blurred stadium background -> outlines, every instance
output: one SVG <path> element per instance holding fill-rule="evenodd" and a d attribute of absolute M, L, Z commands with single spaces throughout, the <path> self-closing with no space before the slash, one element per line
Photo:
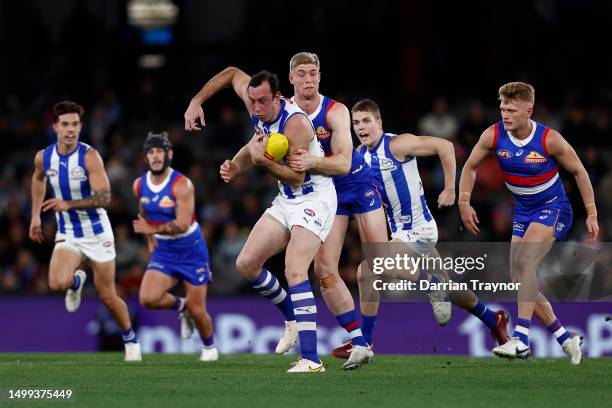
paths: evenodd
<path fill-rule="evenodd" d="M 247 114 L 230 90 L 205 105 L 208 126 L 204 132 L 185 134 L 182 117 L 189 100 L 208 78 L 230 64 L 252 73 L 266 68 L 279 74 L 285 96 L 293 94 L 286 78 L 289 58 L 298 51 L 318 52 L 322 62 L 322 92 L 349 105 L 366 96 L 380 103 L 386 131 L 425 134 L 446 138 L 455 144 L 458 172 L 481 132 L 498 117 L 497 88 L 506 81 L 523 80 L 536 87 L 535 119 L 557 129 L 573 144 L 589 172 L 597 197 L 602 241 L 610 241 L 612 202 L 612 60 L 604 43 L 612 17 L 612 2 L 604 0 L 546 0 L 453 2 L 414 0 L 409 2 L 313 0 L 309 2 L 231 0 L 227 2 L 186 0 L 158 1 L 167 14 L 147 15 L 140 6 L 148 1 L 80 0 L 0 1 L 0 289 L 0 351 L 92 351 L 121 347 L 112 321 L 98 305 L 92 286 L 87 287 L 83 307 L 75 316 L 64 314 L 62 296 L 48 295 L 47 266 L 53 246 L 54 220 L 50 215 L 44 218 L 46 244 L 38 246 L 27 239 L 30 214 L 29 188 L 34 152 L 55 141 L 50 124 L 51 108 L 58 100 L 73 99 L 86 107 L 82 140 L 94 146 L 103 156 L 114 193 L 109 214 L 114 227 L 117 252 L 117 284 L 123 296 L 130 298 L 144 350 L 196 351 L 199 339 L 181 344 L 176 331 L 179 325 L 172 312 L 146 312 L 137 306 L 138 285 L 148 258 L 144 244 L 131 230 L 137 207 L 131 192 L 131 181 L 145 170 L 140 146 L 149 130 L 168 130 L 175 149 L 174 167 L 188 175 L 195 182 L 198 214 L 211 252 L 214 277 L 210 303 L 221 351 L 267 351 L 280 332 L 274 309 L 257 321 L 251 309 L 270 307 L 254 297 L 233 264 L 254 222 L 277 193 L 274 180 L 255 170 L 225 185 L 218 176 L 218 166 L 252 136 Z M 442 330 L 434 326 L 427 304 L 383 304 L 377 336 L 382 336 L 378 351 L 488 355 L 487 333 L 459 310 L 451 327 Z M 473 201 L 481 220 L 481 241 L 508 241 L 511 232 L 512 198 L 505 188 L 493 157 L 482 167 Z M 558 314 L 566 323 L 601 341 L 586 348 L 591 355 L 612 355 L 612 334 L 600 318 L 608 304 L 566 305 Z M 461 227 L 457 207 L 440 212 L 432 207 L 444 181 L 441 170 L 436 160 L 419 160 L 424 187 L 443 242 L 472 240 Z M 359 239 L 352 233 L 347 236 L 340 265 L 341 275 L 355 287 L 355 271 L 360 259 Z M 573 178 L 566 176 L 566 189 L 573 203 L 575 220 L 569 239 L 579 241 L 585 236 L 584 211 Z M 328 351 L 344 339 L 331 316 L 322 315 L 322 351 Z M 540 355 L 559 355 L 562 351 L 541 327 Z M 282 256 L 271 260 L 270 270 L 282 272 Z M 48 339 L 43 346 L 37 338 L 42 334 Z"/>

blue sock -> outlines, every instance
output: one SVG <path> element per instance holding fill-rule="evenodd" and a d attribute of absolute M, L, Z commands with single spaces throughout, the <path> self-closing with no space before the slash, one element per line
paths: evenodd
<path fill-rule="evenodd" d="M 480 319 L 485 325 L 491 329 L 495 328 L 497 322 L 496 318 L 496 314 L 489 309 L 483 302 L 479 300 L 477 304 L 474 308 L 470 310 L 470 313 Z"/>
<path fill-rule="evenodd" d="M 360 326 L 359 322 L 356 315 L 355 310 L 351 310 L 351 311 L 341 314 L 336 317 L 340 325 L 345 328 L 351 337 L 351 344 L 356 345 L 367 347 L 367 343 L 364 339 Z"/>
<path fill-rule="evenodd" d="M 81 283 L 81 278 L 76 273 L 73 277 L 71 289 L 76 290 L 78 289 Z"/>
<path fill-rule="evenodd" d="M 364 339 L 370 346 L 372 343 L 373 332 L 377 317 L 377 315 L 370 316 L 362 315 L 362 331 Z"/>
<path fill-rule="evenodd" d="M 425 270 L 421 268 L 419 275 L 419 280 L 423 280 L 436 284 L 441 282 L 439 278 L 436 275 L 430 274 Z M 429 293 L 433 291 L 433 289 L 427 289 L 425 293 Z"/>
<path fill-rule="evenodd" d="M 291 321 L 295 319 L 292 302 L 290 298 L 280 284 L 276 277 L 263 267 L 257 279 L 248 282 L 255 290 L 257 292 L 269 300 L 278 307 L 283 314 L 286 321 Z"/>
<path fill-rule="evenodd" d="M 210 336 L 206 337 L 202 337 L 203 345 L 206 347 L 210 347 L 214 345 L 214 336 L 212 333 Z"/>
<path fill-rule="evenodd" d="M 525 319 L 523 318 L 519 318 L 516 325 L 515 330 L 513 335 L 521 340 L 525 345 L 529 345 L 529 342 L 528 335 L 529 337 L 530 320 Z"/>
<path fill-rule="evenodd" d="M 316 362 L 320 362 L 317 351 L 317 340 L 316 327 L 317 309 L 309 280 L 306 280 L 298 284 L 289 287 L 289 291 L 294 309 L 295 319 L 297 323 L 299 338 L 301 357 Z"/>
<path fill-rule="evenodd" d="M 178 311 L 179 312 L 180 312 L 184 311 L 186 305 L 185 298 L 180 297 L 176 296 L 175 300 L 175 304 L 173 307 L 173 309 Z"/>
<path fill-rule="evenodd" d="M 566 340 L 570 338 L 571 334 L 564 329 L 566 328 L 563 327 L 558 319 L 556 319 L 552 324 L 547 327 L 547 330 L 554 335 L 559 344 L 562 345 Z"/>
<path fill-rule="evenodd" d="M 130 327 L 129 329 L 123 332 L 122 331 L 122 336 L 124 344 L 129 343 L 138 343 L 137 336 L 136 338 L 136 334 L 133 329 L 133 328 Z"/>

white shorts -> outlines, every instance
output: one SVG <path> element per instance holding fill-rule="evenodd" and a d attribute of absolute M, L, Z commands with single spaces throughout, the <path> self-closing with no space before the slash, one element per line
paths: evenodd
<path fill-rule="evenodd" d="M 277 196 L 265 213 L 271 216 L 279 222 L 290 231 L 294 225 L 301 226 L 316 234 L 323 243 L 331 229 L 337 209 L 337 199 L 335 189 L 330 189 L 322 191 L 314 192 L 301 196 L 292 199 L 288 199 L 280 195 Z"/>
<path fill-rule="evenodd" d="M 68 236 L 63 234 L 57 233 L 55 239 L 56 243 L 54 249 L 66 249 L 71 250 L 88 259 L 94 262 L 101 263 L 107 262 L 115 259 L 116 255 L 114 244 L 114 236 L 111 229 L 111 232 L 96 236 L 77 238 Z"/>
<path fill-rule="evenodd" d="M 392 239 L 401 241 L 409 244 L 409 248 L 418 255 L 427 256 L 435 248 L 438 238 L 438 232 L 436 222 L 429 222 L 429 224 L 409 230 L 402 230 L 398 231 L 392 235 Z"/>

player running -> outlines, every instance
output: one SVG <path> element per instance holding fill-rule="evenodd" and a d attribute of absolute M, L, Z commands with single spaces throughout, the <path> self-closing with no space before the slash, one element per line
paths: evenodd
<path fill-rule="evenodd" d="M 82 125 L 83 107 L 72 101 L 62 101 L 53 107 L 53 128 L 57 136 L 57 142 L 37 152 L 34 161 L 34 171 L 31 185 L 32 207 L 32 217 L 29 233 L 30 239 L 41 244 L 43 240 L 40 212 L 52 210 L 55 214 L 58 227 L 55 239 L 55 245 L 49 267 L 49 286 L 52 291 L 67 290 L 65 302 L 68 312 L 75 312 L 80 306 L 82 289 L 87 277 L 86 273 L 78 268 L 85 257 L 90 261 L 94 274 L 94 284 L 100 299 L 110 310 L 122 332 L 125 349 L 125 361 L 141 361 L 141 349 L 131 324 L 127 306 L 117 294 L 115 287 L 115 258 L 114 237 L 110 221 L 104 208 L 110 204 L 111 194 L 109 182 L 102 159 L 96 150 L 79 140 Z M 44 201 L 47 179 L 54 197 Z"/>
<path fill-rule="evenodd" d="M 415 256 L 439 256 L 434 248 L 438 238 L 437 226 L 427 206 L 417 165 L 417 157 L 438 155 L 444 172 L 445 187 L 438 197 L 438 208 L 453 206 L 455 198 L 455 172 L 456 168 L 454 149 L 451 143 L 440 138 L 407 134 L 395 135 L 384 132 L 379 108 L 376 103 L 367 98 L 356 103 L 351 110 L 353 129 L 361 142 L 360 151 L 371 168 L 374 176 L 380 184 L 382 197 L 393 242 L 405 242 Z M 490 328 L 493 338 L 500 344 L 506 343 L 508 337 L 506 329 L 507 317 L 504 311 L 493 312 L 470 291 L 449 291 L 449 297 L 451 302 L 475 315 Z M 421 269 L 418 274 L 414 273 L 401 277 L 413 280 L 425 280 L 435 283 L 441 282 L 440 277 Z M 349 344 L 335 350 L 334 355 L 341 357 L 343 349 L 350 348 Z M 370 301 L 378 310 L 378 302 Z M 368 279 L 360 279 L 365 285 Z M 444 296 L 443 290 L 437 296 Z M 444 299 L 435 299 L 441 303 Z"/>
<path fill-rule="evenodd" d="M 302 358 L 287 372 L 321 372 L 325 370 L 318 356 L 316 340 L 316 323 L 317 309 L 308 276 L 308 269 L 316 254 L 330 232 L 337 205 L 336 194 L 331 177 L 316 171 L 294 171 L 288 165 L 265 158 L 264 154 L 268 135 L 275 132 L 285 134 L 289 141 L 289 157 L 301 148 L 320 159 L 323 155 L 323 151 L 316 137 L 312 124 L 304 112 L 293 102 L 281 97 L 277 75 L 264 71 L 250 77 L 243 75 L 234 75 L 236 71 L 226 69 L 207 82 L 197 96 L 200 103 L 198 107 L 221 89 L 231 84 L 235 92 L 244 102 L 250 114 L 256 132 L 250 142 L 240 150 L 232 160 L 226 160 L 221 166 L 220 175 L 228 183 L 235 175 L 248 169 L 253 165 L 260 166 L 278 179 L 279 194 L 254 227 L 236 262 L 238 271 L 247 278 L 254 289 L 273 303 L 280 309 L 286 319 L 286 330 L 275 351 L 282 353 L 289 351 L 295 343 L 295 331 L 297 327 Z M 274 275 L 263 267 L 266 260 L 286 248 L 285 273 L 289 286 L 289 297 Z"/>
<path fill-rule="evenodd" d="M 478 220 L 475 210 L 470 204 L 470 197 L 475 182 L 477 169 L 490 152 L 495 153 L 504 176 L 507 188 L 513 193 L 516 202 L 515 206 L 511 244 L 510 268 L 514 281 L 521 282 L 518 295 L 518 318 L 513 338 L 505 344 L 492 349 L 497 356 L 509 358 L 527 358 L 530 353 L 528 334 L 533 313 L 555 337 L 573 364 L 579 364 L 582 358 L 581 337 L 567 332 L 555 315 L 550 303 L 537 289 L 537 272 L 540 263 L 555 241 L 563 241 L 567 236 L 573 217 L 571 206 L 558 173 L 559 164 L 574 176 L 587 213 L 586 223 L 589 234 L 587 242 L 593 242 L 597 237 L 599 231 L 594 193 L 587 172 L 571 146 L 558 132 L 530 119 L 535 101 L 535 90 L 530 84 L 519 82 L 504 84 L 499 90 L 501 120 L 484 131 L 465 164 L 461 175 L 459 204 L 462 220 L 467 230 L 474 235 L 478 234 Z"/>
<path fill-rule="evenodd" d="M 208 285 L 211 281 L 208 251 L 205 240 L 195 216 L 195 206 L 194 187 L 189 178 L 170 167 L 173 156 L 172 146 L 165 133 L 158 134 L 150 133 L 142 146 L 148 171 L 133 182 L 133 192 L 139 200 L 140 215 L 133 222 L 134 232 L 146 235 L 148 247 L 152 255 L 141 284 L 140 293 L 140 304 L 151 309 L 173 309 L 178 311 L 181 322 L 181 336 L 185 339 L 191 338 L 194 323 L 203 341 L 203 346 L 200 361 L 218 361 L 219 354 L 214 344 L 212 320 L 206 310 L 206 298 Z M 185 286 L 186 298 L 174 296 L 168 291 L 180 282 Z"/>

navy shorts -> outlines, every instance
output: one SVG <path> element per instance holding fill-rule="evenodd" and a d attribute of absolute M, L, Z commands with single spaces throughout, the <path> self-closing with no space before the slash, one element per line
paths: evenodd
<path fill-rule="evenodd" d="M 336 191 L 338 202 L 336 214 L 350 216 L 369 212 L 381 208 L 382 204 L 376 184 L 371 180 L 361 180 L 336 186 Z"/>
<path fill-rule="evenodd" d="M 156 270 L 180 281 L 186 281 L 193 285 L 198 286 L 208 284 L 212 282 L 212 271 L 211 273 L 208 251 L 202 234 L 196 239 L 187 240 L 187 242 L 172 242 L 172 240 L 158 240 L 158 245 L 154 251 L 152 257 L 147 266 L 147 269 Z"/>
<path fill-rule="evenodd" d="M 573 220 L 573 214 L 571 205 L 567 199 L 532 209 L 528 209 L 518 205 L 515 208 L 513 220 L 513 226 L 512 235 L 523 237 L 527 229 L 532 222 L 539 223 L 554 228 L 554 235 L 557 241 L 563 241 L 566 239 Z"/>

